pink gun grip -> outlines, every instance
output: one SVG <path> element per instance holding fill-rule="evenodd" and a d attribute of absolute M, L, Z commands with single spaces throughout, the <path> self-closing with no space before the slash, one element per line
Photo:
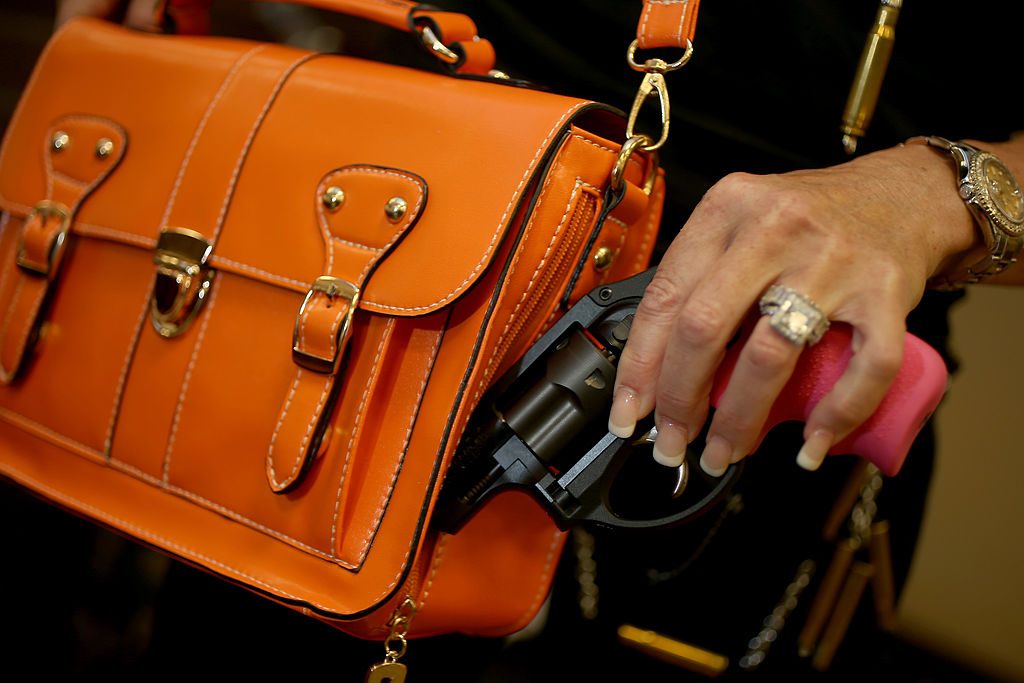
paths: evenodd
<path fill-rule="evenodd" d="M 905 337 L 903 361 L 895 380 L 878 408 L 868 421 L 830 449 L 829 454 L 857 454 L 875 464 L 885 475 L 894 475 L 899 471 L 915 438 L 943 397 L 948 382 L 945 363 L 937 352 L 917 337 L 907 333 Z M 796 420 L 805 422 L 813 409 L 843 374 L 852 355 L 852 330 L 849 325 L 838 323 L 832 326 L 819 343 L 802 353 L 793 375 L 771 409 L 764 429 L 758 439 L 758 446 L 771 428 L 783 422 Z M 752 328 L 747 325 L 740 340 L 729 348 L 716 376 L 711 396 L 712 405 L 717 405 L 730 379 L 741 349 Z"/>

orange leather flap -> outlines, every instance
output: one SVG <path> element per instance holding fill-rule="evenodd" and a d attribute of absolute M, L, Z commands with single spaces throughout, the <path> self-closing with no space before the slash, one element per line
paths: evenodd
<path fill-rule="evenodd" d="M 314 203 L 321 179 L 332 169 L 355 164 L 399 168 L 424 178 L 431 198 L 418 223 L 380 266 L 363 295 L 361 308 L 403 316 L 428 314 L 454 301 L 478 279 L 492 258 L 529 181 L 571 117 L 588 103 L 486 82 L 458 79 L 336 56 L 313 55 L 291 48 L 232 40 L 143 34 L 89 19 L 72 22 L 56 35 L 38 64 L 0 151 L 0 208 L 22 216 L 46 193 L 42 154 L 52 122 L 71 111 L 102 117 L 122 126 L 130 141 L 118 173 L 94 193 L 77 214 L 72 232 L 151 248 L 161 228 L 186 227 L 214 241 L 212 266 L 302 292 L 322 273 L 324 247 Z M 346 225 L 340 239 L 372 244 L 376 222 Z"/>

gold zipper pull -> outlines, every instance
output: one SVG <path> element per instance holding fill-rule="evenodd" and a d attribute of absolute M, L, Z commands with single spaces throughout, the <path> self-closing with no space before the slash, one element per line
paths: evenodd
<path fill-rule="evenodd" d="M 384 642 L 385 650 L 385 656 L 382 662 L 372 665 L 367 672 L 364 683 L 404 683 L 407 673 L 407 666 L 397 661 L 405 655 L 408 647 L 407 635 L 411 622 L 416 610 L 415 602 L 410 598 L 406 598 L 396 609 L 388 623 L 390 630 Z"/>
<path fill-rule="evenodd" d="M 895 41 L 895 27 L 903 0 L 880 0 L 875 21 L 868 35 L 851 87 L 843 116 L 843 122 L 841 127 L 843 147 L 847 154 L 853 155 L 856 151 L 858 139 L 865 134 L 876 108 L 879 94 Z"/>

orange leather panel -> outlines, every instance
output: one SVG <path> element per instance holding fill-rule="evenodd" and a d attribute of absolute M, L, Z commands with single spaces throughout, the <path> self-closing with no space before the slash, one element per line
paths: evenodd
<path fill-rule="evenodd" d="M 561 538 L 533 502 L 514 495 L 485 510 L 459 536 L 438 541 L 426 522 L 469 415 L 489 385 L 557 317 L 570 273 L 587 253 L 618 146 L 592 132 L 592 103 L 538 92 L 232 40 L 144 35 L 87 19 L 62 28 L 41 59 L 0 151 L 0 300 L 17 287 L 15 251 L 32 206 L 48 194 L 48 168 L 39 150 L 49 143 L 52 123 L 74 113 L 116 122 L 127 138 L 121 161 L 72 216 L 70 239 L 31 362 L 16 380 L 0 389 L 0 471 L 57 502 L 275 599 L 334 621 L 351 634 L 374 636 L 405 595 L 427 600 L 419 632 L 501 632 L 521 626 L 544 597 Z M 148 320 L 155 239 L 163 227 L 186 227 L 212 239 L 213 285 L 193 324 L 177 338 L 161 338 Z M 663 185 L 649 198 L 639 189 L 648 171 L 638 159 L 627 166 L 628 194 L 595 239 L 617 251 L 611 268 L 587 281 L 628 274 L 644 266 L 656 225 Z M 299 352 L 343 360 L 320 371 L 295 364 L 293 332 L 299 318 Z M 360 289 L 350 301 L 318 285 L 299 312 L 316 279 L 327 274 Z M 329 186 L 343 187 L 346 200 L 333 212 L 321 199 Z M 383 207 L 396 196 L 406 199 L 406 212 L 390 221 Z M 348 336 L 341 331 L 351 300 L 356 302 Z M 495 600 L 494 583 L 508 584 Z M 520 522 L 506 531 L 510 513 Z"/>
<path fill-rule="evenodd" d="M 637 32 L 638 46 L 642 49 L 672 47 L 685 48 L 688 40 L 693 40 L 699 4 L 699 0 L 644 0 L 644 5 Z"/>

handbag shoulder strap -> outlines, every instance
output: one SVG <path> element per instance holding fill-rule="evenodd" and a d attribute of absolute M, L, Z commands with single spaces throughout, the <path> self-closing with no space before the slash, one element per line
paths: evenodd
<path fill-rule="evenodd" d="M 643 49 L 677 47 L 685 49 L 694 36 L 699 0 L 643 0 L 643 8 L 637 31 L 637 43 L 639 48 Z"/>

